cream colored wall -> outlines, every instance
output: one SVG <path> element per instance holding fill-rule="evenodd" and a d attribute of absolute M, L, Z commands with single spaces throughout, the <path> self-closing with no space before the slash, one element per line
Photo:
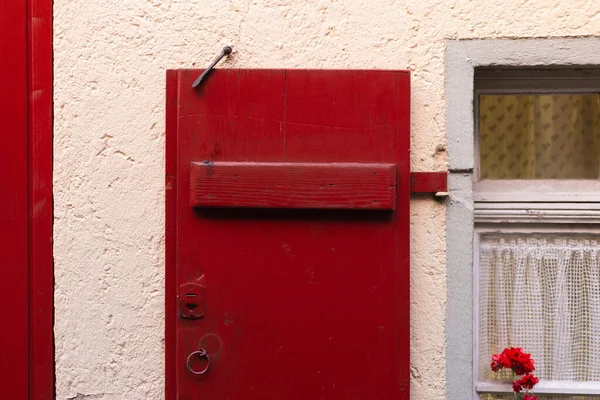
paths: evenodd
<path fill-rule="evenodd" d="M 234 55 L 221 67 L 302 68 L 375 68 L 412 70 L 412 169 L 416 171 L 445 170 L 444 56 L 446 39 L 467 38 L 593 35 L 600 33 L 600 3 L 588 0 L 571 1 L 409 0 L 234 0 L 224 1 L 92 0 L 82 1 L 54 0 L 55 65 L 55 314 L 57 399 L 159 399 L 163 397 L 164 375 L 164 236 L 164 107 L 165 69 L 205 66 L 226 43 L 234 46 Z M 412 399 L 439 399 L 445 396 L 444 324 L 445 302 L 445 206 L 425 196 L 411 202 L 412 252 L 411 292 L 412 356 Z"/>

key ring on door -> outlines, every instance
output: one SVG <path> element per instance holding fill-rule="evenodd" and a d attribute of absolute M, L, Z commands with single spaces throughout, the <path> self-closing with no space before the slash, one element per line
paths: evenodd
<path fill-rule="evenodd" d="M 189 372 L 197 376 L 205 374 L 210 368 L 211 360 L 206 350 L 202 348 L 201 349 L 193 352 L 187 357 L 186 365 Z M 206 359 L 207 363 L 203 370 L 198 371 L 193 369 L 191 364 L 194 357 L 202 358 Z"/>

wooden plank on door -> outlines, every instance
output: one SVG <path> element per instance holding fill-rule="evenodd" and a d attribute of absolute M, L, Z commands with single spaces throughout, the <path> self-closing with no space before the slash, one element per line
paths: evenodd
<path fill-rule="evenodd" d="M 394 210 L 396 195 L 396 169 L 394 164 L 344 163 L 274 163 L 252 162 L 208 162 L 193 162 L 191 166 L 191 194 L 190 205 L 197 207 L 282 208 Z"/>

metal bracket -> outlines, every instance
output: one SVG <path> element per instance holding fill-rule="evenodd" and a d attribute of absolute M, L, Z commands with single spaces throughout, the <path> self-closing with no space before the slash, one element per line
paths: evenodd
<path fill-rule="evenodd" d="M 447 177 L 448 173 L 444 171 L 445 172 L 411 172 L 410 177 L 410 181 L 411 193 L 434 193 L 438 197 L 445 197 L 444 193 L 447 192 Z"/>
<path fill-rule="evenodd" d="M 214 68 L 219 61 L 224 57 L 232 53 L 232 47 L 228 46 L 225 46 L 219 55 L 196 80 L 192 85 L 192 88 L 195 88 L 201 84 L 201 83 L 208 75 Z"/>
<path fill-rule="evenodd" d="M 204 288 L 202 285 L 191 283 L 180 285 L 178 294 L 179 312 L 180 317 L 188 319 L 196 319 L 204 317 Z"/>

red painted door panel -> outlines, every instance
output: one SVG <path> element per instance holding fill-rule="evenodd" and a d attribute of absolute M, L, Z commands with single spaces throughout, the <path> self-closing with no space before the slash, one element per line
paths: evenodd
<path fill-rule="evenodd" d="M 409 127 L 410 81 L 406 71 L 217 70 L 195 91 L 190 86 L 201 71 L 169 71 L 167 78 L 167 328 L 167 399 L 409 399 Z M 210 369 L 198 377 L 188 370 L 188 356 L 202 348 L 210 358 Z M 191 368 L 202 371 L 207 365 L 207 357 L 191 356 Z M 188 309 L 199 318 L 185 318 Z"/>
<path fill-rule="evenodd" d="M 21 400 L 48 400 L 54 398 L 53 295 L 52 211 L 52 0 L 13 0 L 0 2 L 0 122 L 2 120 L 0 154 L 0 174 L 3 184 L 0 190 L 0 314 L 2 318 L 0 333 L 0 376 L 3 383 L 0 399 Z"/>
<path fill-rule="evenodd" d="M 0 59 L 2 63 L 0 67 L 0 115 L 2 122 L 2 144 L 0 148 L 0 168 L 3 184 L 0 190 L 0 268 L 2 275 L 0 282 L 0 314 L 3 320 L 0 332 L 0 376 L 4 383 L 1 398 L 24 400 L 29 399 L 28 388 L 28 228 L 29 220 L 28 211 L 27 85 L 26 1 L 0 2 Z"/>

